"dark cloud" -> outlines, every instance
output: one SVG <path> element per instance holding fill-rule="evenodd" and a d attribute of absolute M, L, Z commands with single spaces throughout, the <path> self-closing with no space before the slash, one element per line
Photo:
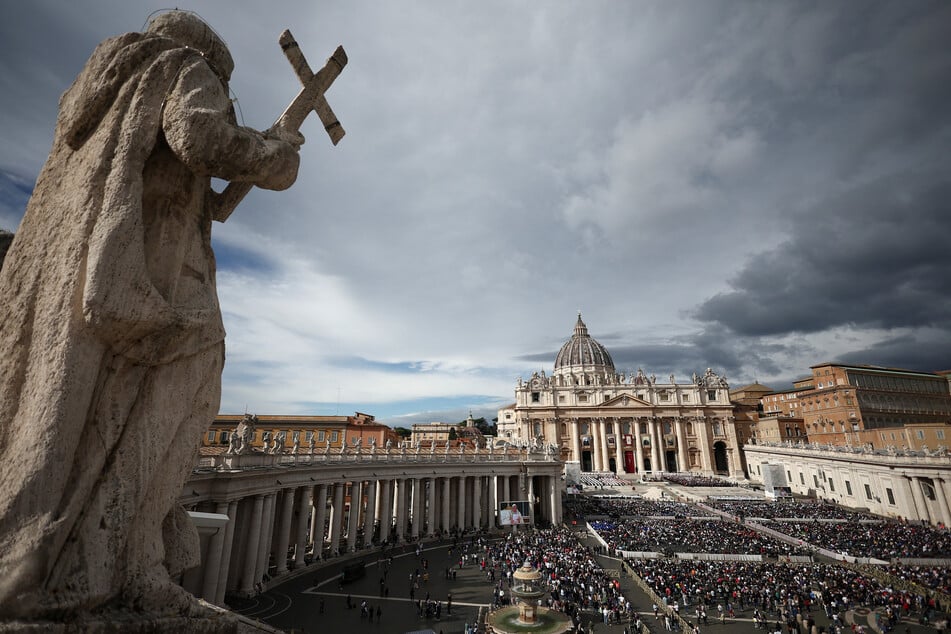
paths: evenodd
<path fill-rule="evenodd" d="M 856 189 L 837 199 L 824 200 L 793 220 L 790 235 L 774 249 L 754 256 L 730 283 L 733 290 L 716 295 L 701 304 L 694 315 L 701 321 L 721 324 L 737 335 L 752 336 L 816 332 L 839 326 L 879 328 L 946 326 L 951 320 L 951 218 L 951 180 L 928 180 L 926 175 L 893 176 Z"/>
<path fill-rule="evenodd" d="M 921 333 L 907 334 L 886 339 L 864 349 L 841 355 L 836 361 L 842 363 L 862 365 L 872 365 L 903 368 L 925 372 L 933 372 L 951 369 L 951 334 L 946 331 L 937 333 L 931 331 L 925 335 Z"/>

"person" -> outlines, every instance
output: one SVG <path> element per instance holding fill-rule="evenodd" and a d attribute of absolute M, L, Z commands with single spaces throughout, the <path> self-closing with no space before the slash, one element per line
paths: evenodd
<path fill-rule="evenodd" d="M 225 44 L 211 28 L 190 12 L 174 11 L 154 17 L 144 33 L 128 33 L 102 42 L 61 100 L 54 142 L 0 276 L 0 348 L 8 354 L 0 365 L 0 580 L 0 617 L 33 617 L 90 610 L 114 600 L 144 610 L 178 611 L 194 603 L 171 579 L 198 562 L 198 536 L 177 499 L 194 464 L 195 446 L 219 408 L 224 332 L 215 283 L 215 265 L 210 236 L 215 210 L 210 178 L 249 182 L 266 189 L 286 189 L 297 179 L 299 138 L 283 141 L 237 125 L 227 87 L 234 62 Z"/>
<path fill-rule="evenodd" d="M 513 503 L 511 507 L 511 523 L 514 525 L 518 525 L 522 524 L 522 515 L 517 505 L 518 504 Z"/>

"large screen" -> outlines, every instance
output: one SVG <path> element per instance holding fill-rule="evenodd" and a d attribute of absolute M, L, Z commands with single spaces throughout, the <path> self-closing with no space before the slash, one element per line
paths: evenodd
<path fill-rule="evenodd" d="M 499 509 L 499 522 L 501 526 L 526 525 L 531 524 L 531 518 L 530 505 L 528 501 L 511 501 L 507 502 L 502 502 Z"/>

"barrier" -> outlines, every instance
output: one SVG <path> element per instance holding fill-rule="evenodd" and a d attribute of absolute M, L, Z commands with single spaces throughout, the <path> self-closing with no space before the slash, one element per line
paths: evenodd
<path fill-rule="evenodd" d="M 675 559 L 686 560 L 721 561 L 732 561 L 759 562 L 763 561 L 762 555 L 754 554 L 738 554 L 716 553 L 674 553 Z"/>

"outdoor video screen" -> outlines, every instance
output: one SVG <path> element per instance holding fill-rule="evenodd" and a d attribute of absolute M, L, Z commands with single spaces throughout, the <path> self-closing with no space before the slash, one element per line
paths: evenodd
<path fill-rule="evenodd" d="M 526 525 L 531 524 L 530 506 L 528 501 L 511 501 L 501 503 L 499 511 L 499 522 L 501 526 Z"/>

